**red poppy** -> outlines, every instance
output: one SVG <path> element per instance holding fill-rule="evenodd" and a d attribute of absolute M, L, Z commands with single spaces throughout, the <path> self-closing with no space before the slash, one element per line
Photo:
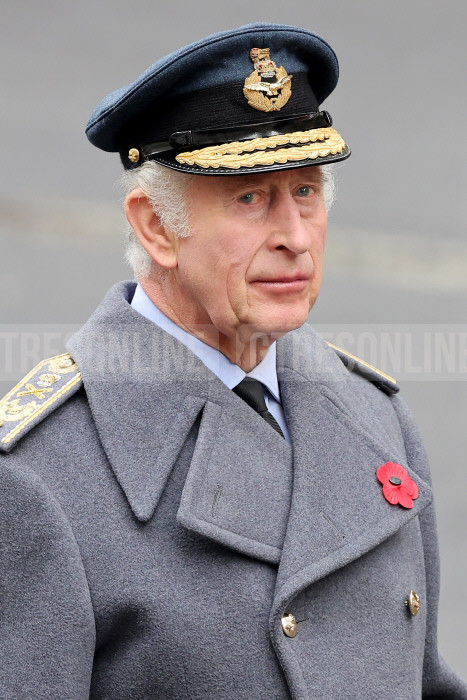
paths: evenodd
<path fill-rule="evenodd" d="M 376 475 L 383 487 L 383 495 L 388 502 L 394 505 L 398 504 L 405 508 L 410 509 L 413 507 L 413 502 L 418 496 L 418 489 L 417 485 L 409 476 L 405 468 L 396 463 L 388 462 L 378 468 Z"/>

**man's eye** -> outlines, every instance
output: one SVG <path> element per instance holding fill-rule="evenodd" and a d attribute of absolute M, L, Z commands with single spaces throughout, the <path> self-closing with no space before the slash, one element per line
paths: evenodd
<path fill-rule="evenodd" d="M 253 203 L 255 200 L 255 194 L 253 193 L 247 193 L 239 197 L 239 201 L 242 203 L 249 204 Z"/>
<path fill-rule="evenodd" d="M 313 190 L 311 187 L 305 186 L 301 186 L 297 191 L 297 195 L 300 197 L 307 197 L 313 194 Z"/>

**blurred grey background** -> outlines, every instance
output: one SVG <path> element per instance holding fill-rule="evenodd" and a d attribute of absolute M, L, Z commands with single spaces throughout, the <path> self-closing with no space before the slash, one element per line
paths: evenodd
<path fill-rule="evenodd" d="M 395 375 L 419 423 L 430 457 L 437 500 L 441 551 L 442 579 L 439 625 L 441 651 L 463 676 L 467 676 L 465 633 L 467 622 L 466 585 L 467 321 L 467 245 L 466 238 L 467 140 L 462 129 L 467 109 L 466 48 L 467 3 L 463 0 L 413 0 L 382 2 L 371 0 L 327 0 L 254 3 L 249 0 L 182 2 L 103 0 L 8 1 L 2 8 L 0 63 L 2 89 L 0 197 L 0 388 L 2 394 L 41 357 L 62 351 L 64 339 L 85 320 L 112 282 L 132 276 L 123 259 L 119 156 L 98 151 L 86 141 L 83 125 L 102 96 L 130 81 L 158 57 L 212 32 L 259 20 L 301 25 L 322 34 L 336 50 L 341 66 L 340 84 L 325 104 L 354 153 L 349 161 L 338 167 L 339 191 L 329 222 L 327 263 L 321 296 L 309 319 L 329 339 Z"/>

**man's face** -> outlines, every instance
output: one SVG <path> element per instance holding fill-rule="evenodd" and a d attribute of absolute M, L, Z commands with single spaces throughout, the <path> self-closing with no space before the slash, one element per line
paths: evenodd
<path fill-rule="evenodd" d="M 235 337 L 247 342 L 253 334 L 260 332 L 281 335 L 303 324 L 318 295 L 320 288 L 327 219 L 323 197 L 322 178 L 319 165 L 302 168 L 261 174 L 234 176 L 195 176 L 187 187 L 193 236 L 176 240 L 177 265 L 173 273 L 173 309 L 182 326 L 194 330 L 198 324 L 210 327 L 231 339 Z"/>

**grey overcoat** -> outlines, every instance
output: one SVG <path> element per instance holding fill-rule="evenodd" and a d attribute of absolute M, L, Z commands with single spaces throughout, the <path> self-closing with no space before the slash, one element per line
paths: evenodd
<path fill-rule="evenodd" d="M 467 698 L 466 686 L 437 655 L 438 556 L 429 472 L 426 457 L 412 418 L 390 382 L 357 364 L 351 372 L 336 353 L 307 325 L 277 343 L 278 378 L 293 448 L 182 345 L 130 308 L 133 284 L 116 285 L 69 346 L 71 356 L 45 361 L 5 398 L 1 408 L 1 537 L 0 698 L 5 699 L 207 700 L 368 699 Z M 374 473 L 386 461 L 401 463 L 418 486 L 420 492 L 411 510 L 389 504 Z M 286 611 L 296 616 L 297 636 L 285 635 L 280 621 Z M 411 589 L 420 595 L 420 612 L 413 618 L 404 603 Z"/>

